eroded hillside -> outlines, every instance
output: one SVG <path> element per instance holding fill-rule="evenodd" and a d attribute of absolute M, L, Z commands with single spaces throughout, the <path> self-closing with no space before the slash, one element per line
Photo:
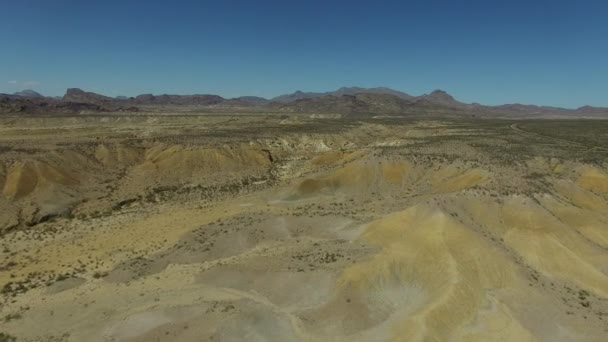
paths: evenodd
<path fill-rule="evenodd" d="M 3 119 L 0 128 L 0 229 L 3 235 L 0 256 L 1 315 L 4 319 L 0 331 L 25 341 L 314 341 L 426 340 L 491 341 L 603 341 L 608 333 L 608 137 L 608 124 L 601 121 L 494 121 L 378 119 L 361 120 L 314 119 L 304 116 L 216 116 L 35 118 Z"/>

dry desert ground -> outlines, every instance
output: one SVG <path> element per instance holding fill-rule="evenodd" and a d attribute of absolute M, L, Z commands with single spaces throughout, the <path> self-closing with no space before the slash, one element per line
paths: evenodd
<path fill-rule="evenodd" d="M 100 115 L 0 117 L 0 341 L 525 341 L 608 341 L 608 120 L 533 120 L 394 118 L 345 119 L 299 115 L 223 115 Z"/>

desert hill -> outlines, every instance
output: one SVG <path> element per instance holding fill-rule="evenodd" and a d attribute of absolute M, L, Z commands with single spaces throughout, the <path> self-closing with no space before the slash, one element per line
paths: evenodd
<path fill-rule="evenodd" d="M 62 99 L 64 102 L 83 103 L 95 104 L 97 105 L 112 104 L 116 99 L 106 96 L 102 95 L 92 92 L 86 92 L 80 89 L 76 88 L 69 88 L 66 92 Z"/>
<path fill-rule="evenodd" d="M 38 98 L 45 97 L 39 93 L 35 91 L 30 89 L 26 89 L 18 92 L 16 92 L 12 95 L 24 97 L 33 97 Z"/>

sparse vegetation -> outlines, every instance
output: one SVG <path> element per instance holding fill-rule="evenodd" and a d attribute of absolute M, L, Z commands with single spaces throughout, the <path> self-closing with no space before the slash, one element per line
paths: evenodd
<path fill-rule="evenodd" d="M 11 313 L 13 314 L 8 314 L 4 317 L 4 321 L 7 322 L 9 322 L 13 320 L 21 319 L 23 316 L 19 313 Z"/>
<path fill-rule="evenodd" d="M 5 333 L 0 332 L 0 342 L 15 342 L 17 341 L 16 337 L 10 335 Z"/>

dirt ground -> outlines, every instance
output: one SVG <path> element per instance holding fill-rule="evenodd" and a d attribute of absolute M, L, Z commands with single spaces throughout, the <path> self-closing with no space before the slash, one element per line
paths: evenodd
<path fill-rule="evenodd" d="M 0 118 L 0 341 L 323 341 L 605 341 L 608 332 L 608 121 L 543 121 L 407 119 L 399 118 L 348 119 L 257 114 L 253 115 L 130 115 Z"/>

